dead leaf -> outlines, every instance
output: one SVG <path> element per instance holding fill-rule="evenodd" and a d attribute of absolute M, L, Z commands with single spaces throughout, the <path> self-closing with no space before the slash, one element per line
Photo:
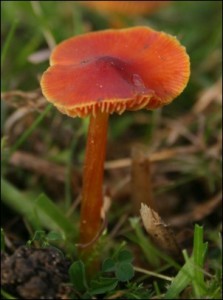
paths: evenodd
<path fill-rule="evenodd" d="M 165 251 L 168 255 L 174 256 L 175 258 L 181 256 L 181 252 L 177 242 L 175 238 L 174 234 L 170 228 L 165 224 L 157 212 L 156 213 L 153 209 L 142 203 L 141 206 L 140 212 L 143 223 L 146 230 L 154 244 L 158 246 L 161 250 Z"/>

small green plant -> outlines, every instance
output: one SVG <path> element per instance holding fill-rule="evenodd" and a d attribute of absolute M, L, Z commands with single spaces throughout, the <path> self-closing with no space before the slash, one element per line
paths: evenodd
<path fill-rule="evenodd" d="M 146 295 L 147 291 L 143 287 L 141 284 L 132 283 L 130 280 L 134 278 L 134 269 L 132 264 L 133 260 L 133 255 L 127 250 L 123 250 L 121 246 L 115 253 L 112 257 L 105 259 L 102 265 L 100 272 L 97 273 L 95 277 L 88 281 L 87 280 L 85 267 L 84 263 L 80 260 L 76 261 L 70 266 L 69 273 L 71 282 L 75 289 L 76 294 L 82 299 L 88 299 L 96 295 L 104 294 L 107 296 L 112 294 L 118 291 L 122 294 L 125 294 L 126 299 L 139 299 L 137 295 L 138 293 Z"/>
<path fill-rule="evenodd" d="M 43 248 L 51 246 L 51 243 L 56 241 L 63 240 L 63 236 L 59 233 L 54 231 L 49 231 L 51 232 L 47 233 L 43 230 L 36 230 L 34 234 L 32 239 L 31 239 L 27 242 L 27 246 L 31 246 L 33 244 L 37 242 L 38 246 Z"/>
<path fill-rule="evenodd" d="M 128 251 L 127 250 L 123 250 L 118 253 L 112 258 L 109 258 L 104 261 L 102 267 L 102 271 L 106 273 L 113 272 L 118 281 L 123 282 L 125 282 L 133 278 L 134 274 L 134 272 L 132 264 L 133 258 L 132 254 Z"/>

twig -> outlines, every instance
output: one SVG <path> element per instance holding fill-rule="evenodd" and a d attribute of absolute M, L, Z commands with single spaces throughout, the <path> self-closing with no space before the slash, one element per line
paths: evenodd
<path fill-rule="evenodd" d="M 171 217 L 168 221 L 169 222 L 171 226 L 182 226 L 187 224 L 190 223 L 201 220 L 202 219 L 209 215 L 221 204 L 222 198 L 222 193 L 220 192 L 219 194 L 215 195 L 215 196 L 204 203 L 196 205 L 191 212 L 182 214 L 175 217 Z"/>
<path fill-rule="evenodd" d="M 165 160 L 167 160 L 171 158 L 176 157 L 176 155 L 180 155 L 186 153 L 186 154 L 191 153 L 195 153 L 201 150 L 199 149 L 201 148 L 194 146 L 190 146 L 186 147 L 180 147 L 169 149 L 167 149 L 153 153 L 149 154 L 148 157 L 150 161 L 151 162 L 155 162 Z M 116 160 L 112 161 L 109 161 L 105 162 L 105 169 L 109 170 L 110 169 L 122 168 L 126 168 L 131 166 L 131 159 L 129 158 L 125 158 L 123 159 Z"/>
<path fill-rule="evenodd" d="M 161 274 L 158 274 L 158 273 L 143 269 L 144 268 L 136 267 L 134 265 L 134 269 L 137 273 L 138 272 L 151 276 L 155 277 L 169 281 L 172 281 L 172 278 Z"/>

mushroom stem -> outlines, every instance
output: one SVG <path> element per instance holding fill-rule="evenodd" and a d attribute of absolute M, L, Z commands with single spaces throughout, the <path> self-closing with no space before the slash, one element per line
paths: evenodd
<path fill-rule="evenodd" d="M 99 232 L 101 225 L 101 211 L 103 200 L 103 196 L 102 189 L 104 169 L 104 164 L 106 148 L 106 144 L 108 123 L 109 113 L 103 112 L 98 112 L 95 116 L 91 115 L 88 134 L 83 179 L 83 185 L 81 209 L 80 232 L 80 242 L 81 246 L 80 253 L 84 260 L 86 256 L 92 249 L 95 243 L 94 242 Z"/>

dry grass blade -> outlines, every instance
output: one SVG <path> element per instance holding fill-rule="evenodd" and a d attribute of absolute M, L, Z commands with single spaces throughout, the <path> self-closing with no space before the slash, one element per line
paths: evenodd
<path fill-rule="evenodd" d="M 182 214 L 175 217 L 171 217 L 169 221 L 168 221 L 171 225 L 172 226 L 184 226 L 190 223 L 204 219 L 204 218 L 212 213 L 217 207 L 221 205 L 222 199 L 222 193 L 219 193 L 204 203 L 196 205 L 194 208 L 191 212 Z"/>
<path fill-rule="evenodd" d="M 131 176 L 131 184 L 133 208 L 133 213 L 138 215 L 140 209 L 141 203 L 144 203 L 153 209 L 157 209 L 153 199 L 152 190 L 152 186 L 150 170 L 150 161 L 144 147 L 136 145 L 132 149 L 132 153 Z"/>
<path fill-rule="evenodd" d="M 197 114 L 201 113 L 213 102 L 220 104 L 222 103 L 222 81 L 220 78 L 215 84 L 210 87 L 209 87 L 203 91 L 202 92 L 198 100 L 194 106 L 193 108 L 193 112 Z"/>
<path fill-rule="evenodd" d="M 9 106 L 17 108 L 25 107 L 26 108 L 32 110 L 42 111 L 45 107 L 46 106 L 46 102 L 39 88 L 37 90 L 26 92 L 19 90 L 10 91 L 1 93 L 1 99 L 5 101 Z"/>
<path fill-rule="evenodd" d="M 11 132 L 13 132 L 13 128 L 16 128 L 18 132 L 18 124 L 24 122 L 26 119 L 27 118 L 32 115 L 32 113 L 34 110 L 32 108 L 22 107 L 13 112 L 7 119 L 4 126 L 4 132 L 6 136 L 11 136 Z M 20 131 L 22 132 L 24 129 L 23 127 Z"/>

